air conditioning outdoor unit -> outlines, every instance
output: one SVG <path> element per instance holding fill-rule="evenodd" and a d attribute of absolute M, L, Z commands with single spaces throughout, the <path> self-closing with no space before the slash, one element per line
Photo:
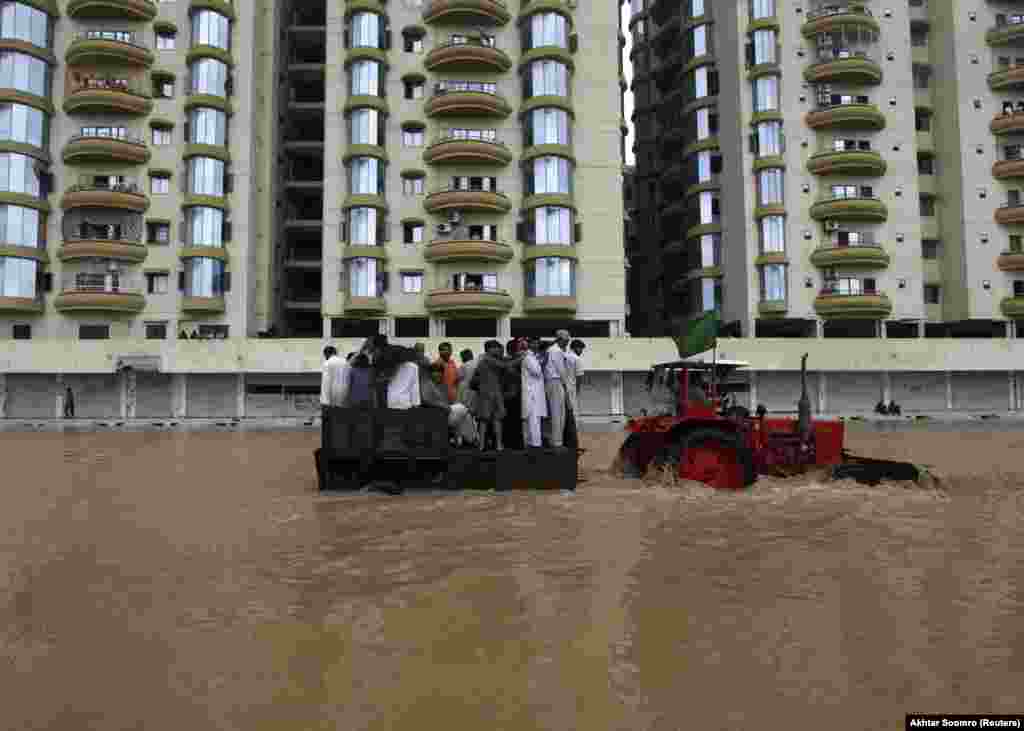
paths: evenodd
<path fill-rule="evenodd" d="M 445 234 L 450 234 L 453 229 L 452 224 L 442 223 L 437 225 L 437 229 L 438 233 Z"/>
<path fill-rule="evenodd" d="M 449 212 L 449 222 L 455 224 L 461 222 L 462 218 L 461 212 L 453 210 Z"/>

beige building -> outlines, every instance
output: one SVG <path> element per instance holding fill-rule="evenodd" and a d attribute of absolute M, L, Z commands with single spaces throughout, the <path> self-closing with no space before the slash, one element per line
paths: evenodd
<path fill-rule="evenodd" d="M 467 0 L 232 2 L 225 0 L 20 0 L 0 3 L 0 339 L 177 338 L 181 331 L 212 337 L 254 337 L 269 330 L 290 337 L 360 337 L 377 331 L 405 337 L 504 337 L 563 324 L 595 337 L 621 335 L 625 306 L 622 205 L 619 22 L 614 3 L 578 10 L 573 0 Z"/>
<path fill-rule="evenodd" d="M 639 242 L 658 249 L 662 262 L 662 308 L 649 320 L 652 331 L 672 319 L 718 308 L 726 321 L 739 320 L 747 337 L 1012 337 L 1018 320 L 1024 321 L 1024 209 L 1020 197 L 1024 114 L 1024 15 L 1020 3 L 847 0 L 739 0 L 735 2 L 634 0 L 631 9 L 636 107 L 637 198 L 631 215 Z"/>

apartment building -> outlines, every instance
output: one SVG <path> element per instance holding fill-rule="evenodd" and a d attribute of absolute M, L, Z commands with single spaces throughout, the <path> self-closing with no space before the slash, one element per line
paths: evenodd
<path fill-rule="evenodd" d="M 618 13 L 613 4 L 579 11 L 574 1 L 426 0 L 386 3 L 379 0 L 253 0 L 17 0 L 0 3 L 0 149 L 5 171 L 0 178 L 0 339 L 220 336 L 357 337 L 382 332 L 399 337 L 512 335 L 566 326 L 593 336 L 619 336 L 624 321 L 625 273 L 623 252 L 621 67 Z"/>
<path fill-rule="evenodd" d="M 740 320 L 745 337 L 1013 337 L 1024 303 L 1020 146 L 1024 129 L 1024 17 L 1017 2 L 853 1 L 740 0 L 736 2 L 633 0 L 629 24 L 633 45 L 636 146 L 636 198 L 631 216 L 639 245 L 661 254 L 660 316 L 662 324 L 718 308 L 726 320 Z"/>

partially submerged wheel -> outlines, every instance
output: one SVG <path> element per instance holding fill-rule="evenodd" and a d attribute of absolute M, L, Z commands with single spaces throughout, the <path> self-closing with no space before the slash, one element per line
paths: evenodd
<path fill-rule="evenodd" d="M 627 478 L 643 478 L 647 465 L 643 463 L 643 459 L 641 455 L 641 445 L 642 437 L 638 434 L 630 434 L 620 448 L 614 471 Z"/>
<path fill-rule="evenodd" d="M 686 433 L 678 443 L 677 474 L 679 478 L 701 482 L 717 489 L 741 489 L 755 482 L 756 475 L 750 450 L 742 444 L 739 437 L 724 430 L 710 428 L 696 430 Z"/>

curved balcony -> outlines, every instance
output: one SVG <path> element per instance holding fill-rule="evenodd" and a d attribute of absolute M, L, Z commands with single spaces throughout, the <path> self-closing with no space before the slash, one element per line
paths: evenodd
<path fill-rule="evenodd" d="M 887 221 L 887 207 L 882 201 L 872 198 L 832 198 L 819 201 L 813 204 L 810 210 L 810 216 L 816 220 L 841 220 L 860 221 L 880 223 Z"/>
<path fill-rule="evenodd" d="M 495 213 L 507 213 L 511 208 L 511 202 L 505 194 L 493 191 L 452 189 L 446 189 L 429 194 L 424 203 L 425 209 L 430 213 L 436 214 L 451 210 L 459 210 Z"/>
<path fill-rule="evenodd" d="M 552 312 L 570 313 L 577 311 L 577 298 L 574 296 L 527 296 L 523 298 L 522 306 L 523 310 L 529 313 Z"/>
<path fill-rule="evenodd" d="M 151 21 L 157 14 L 157 4 L 152 0 L 70 0 L 67 4 L 67 12 L 70 17 L 77 19 L 103 18 L 108 19 L 125 19 L 137 21 Z"/>
<path fill-rule="evenodd" d="M 814 38 L 819 34 L 854 27 L 879 33 L 880 29 L 879 23 L 866 8 L 858 5 L 848 5 L 843 7 L 832 7 L 809 11 L 801 29 L 805 38 Z"/>
<path fill-rule="evenodd" d="M 1024 297 L 1005 297 L 1000 304 L 1000 308 L 1003 314 L 1009 319 L 1016 320 L 1020 320 L 1024 319 Z"/>
<path fill-rule="evenodd" d="M 134 184 L 106 186 L 84 183 L 68 188 L 62 199 L 61 206 L 65 209 L 85 207 L 118 209 L 144 213 L 149 208 L 149 198 Z"/>
<path fill-rule="evenodd" d="M 147 258 L 148 247 L 136 241 L 125 240 L 71 239 L 66 237 L 58 253 L 58 258 L 64 261 L 95 258 L 109 259 L 134 264 L 142 263 Z"/>
<path fill-rule="evenodd" d="M 854 150 L 844 150 L 842 151 L 830 151 L 820 152 L 812 156 L 807 163 L 807 168 L 810 173 L 819 176 L 842 175 L 852 175 L 876 177 L 884 175 L 888 165 L 878 152 L 874 151 Z"/>
<path fill-rule="evenodd" d="M 815 249 L 810 256 L 810 260 L 813 265 L 822 268 L 828 268 L 840 266 L 851 266 L 861 268 L 873 269 L 886 268 L 890 263 L 890 257 L 882 247 L 876 244 L 862 244 L 841 246 L 828 244 Z"/>
<path fill-rule="evenodd" d="M 134 33 L 122 31 L 106 31 L 92 30 L 78 34 L 66 50 L 65 58 L 67 65 L 83 65 L 108 64 L 151 67 L 155 58 L 153 52 L 142 44 Z"/>
<path fill-rule="evenodd" d="M 1015 160 L 1000 160 L 995 162 L 992 167 L 992 175 L 997 179 L 1011 179 L 1024 177 L 1024 159 L 1017 159 Z"/>
<path fill-rule="evenodd" d="M 342 307 L 346 313 L 361 314 L 369 315 L 383 313 L 387 311 L 387 305 L 384 297 L 373 297 L 347 296 Z"/>
<path fill-rule="evenodd" d="M 70 165 L 101 163 L 132 164 L 146 164 L 150 158 L 150 151 L 144 140 L 138 137 L 106 137 L 91 135 L 75 135 L 67 142 L 63 151 L 63 162 Z"/>
<path fill-rule="evenodd" d="M 993 134 L 1000 135 L 1015 134 L 1024 133 L 1024 112 L 1016 112 L 1018 113 L 1000 114 L 994 117 L 990 125 L 990 130 Z"/>
<path fill-rule="evenodd" d="M 1024 272 L 1024 252 L 1020 251 L 1004 251 L 998 258 L 997 265 L 1000 270 L 1006 272 Z"/>
<path fill-rule="evenodd" d="M 65 313 L 82 312 L 139 313 L 145 306 L 145 298 L 141 291 L 137 291 L 121 289 L 106 289 L 72 285 L 66 288 L 55 298 L 54 305 L 57 310 Z"/>
<path fill-rule="evenodd" d="M 427 310 L 438 313 L 446 313 L 452 315 L 488 315 L 505 313 L 513 308 L 513 299 L 509 293 L 503 290 L 462 290 L 442 289 L 431 291 L 427 294 L 425 304 Z"/>
<path fill-rule="evenodd" d="M 990 88 L 995 91 L 1003 91 L 1015 89 L 1024 86 L 1024 65 L 1013 65 L 1004 67 L 988 75 L 988 81 Z"/>
<path fill-rule="evenodd" d="M 432 48 L 426 56 L 424 64 L 428 71 L 457 71 L 461 70 L 484 71 L 501 73 L 511 68 L 511 59 L 503 50 L 478 42 L 450 43 Z"/>
<path fill-rule="evenodd" d="M 765 318 L 779 318 L 784 316 L 788 311 L 788 303 L 784 300 L 763 300 L 758 303 L 758 314 Z"/>
<path fill-rule="evenodd" d="M 223 313 L 226 308 L 224 296 L 201 297 L 199 296 L 183 296 L 181 300 L 181 308 L 183 312 L 206 313 Z"/>
<path fill-rule="evenodd" d="M 502 143 L 494 141 L 476 140 L 450 137 L 439 140 L 424 151 L 423 158 L 426 163 L 434 165 L 441 164 L 461 164 L 506 165 L 512 160 L 512 154 L 508 147 Z"/>
<path fill-rule="evenodd" d="M 439 263 L 469 261 L 483 261 L 503 263 L 511 260 L 514 253 L 512 247 L 506 244 L 495 241 L 458 239 L 434 240 L 430 242 L 423 255 L 426 261 Z"/>
<path fill-rule="evenodd" d="M 431 0 L 423 14 L 424 22 L 463 25 L 477 25 L 482 23 L 492 25 L 506 25 L 511 18 L 511 14 L 502 0 Z"/>
<path fill-rule="evenodd" d="M 995 221 L 1000 224 L 1006 225 L 1019 224 L 1024 224 L 1024 204 L 1007 204 L 996 209 L 995 216 Z"/>
<path fill-rule="evenodd" d="M 1015 44 L 1024 39 L 1024 20 L 1017 19 L 1010 22 L 1005 22 L 997 25 L 986 32 L 986 43 L 991 46 L 998 46 L 1008 44 Z"/>
<path fill-rule="evenodd" d="M 887 295 L 879 293 L 848 295 L 823 292 L 814 299 L 814 309 L 823 319 L 834 320 L 874 320 L 886 318 L 891 314 L 892 305 Z"/>
<path fill-rule="evenodd" d="M 885 128 L 887 119 L 875 104 L 844 104 L 820 108 L 810 112 L 805 117 L 805 122 L 811 129 L 825 129 L 835 127 L 871 130 L 880 130 Z"/>
<path fill-rule="evenodd" d="M 64 101 L 63 107 L 66 114 L 97 114 L 108 113 L 132 115 L 147 115 L 152 111 L 153 101 L 150 95 L 138 88 L 108 80 L 93 79 L 89 82 L 69 91 Z"/>
<path fill-rule="evenodd" d="M 822 59 L 808 67 L 804 72 L 805 81 L 812 84 L 827 83 L 844 83 L 868 85 L 876 85 L 881 83 L 883 76 L 882 69 L 876 61 L 865 55 L 851 55 L 847 57 L 840 56 Z"/>
<path fill-rule="evenodd" d="M 481 91 L 451 91 L 436 94 L 429 99 L 425 106 L 425 111 L 428 117 L 447 116 L 479 116 L 504 118 L 510 115 L 512 110 L 505 98 L 497 94 Z"/>
<path fill-rule="evenodd" d="M 35 298 L 0 296 L 0 313 L 26 315 L 41 314 L 45 308 L 45 304 L 41 295 Z"/>

